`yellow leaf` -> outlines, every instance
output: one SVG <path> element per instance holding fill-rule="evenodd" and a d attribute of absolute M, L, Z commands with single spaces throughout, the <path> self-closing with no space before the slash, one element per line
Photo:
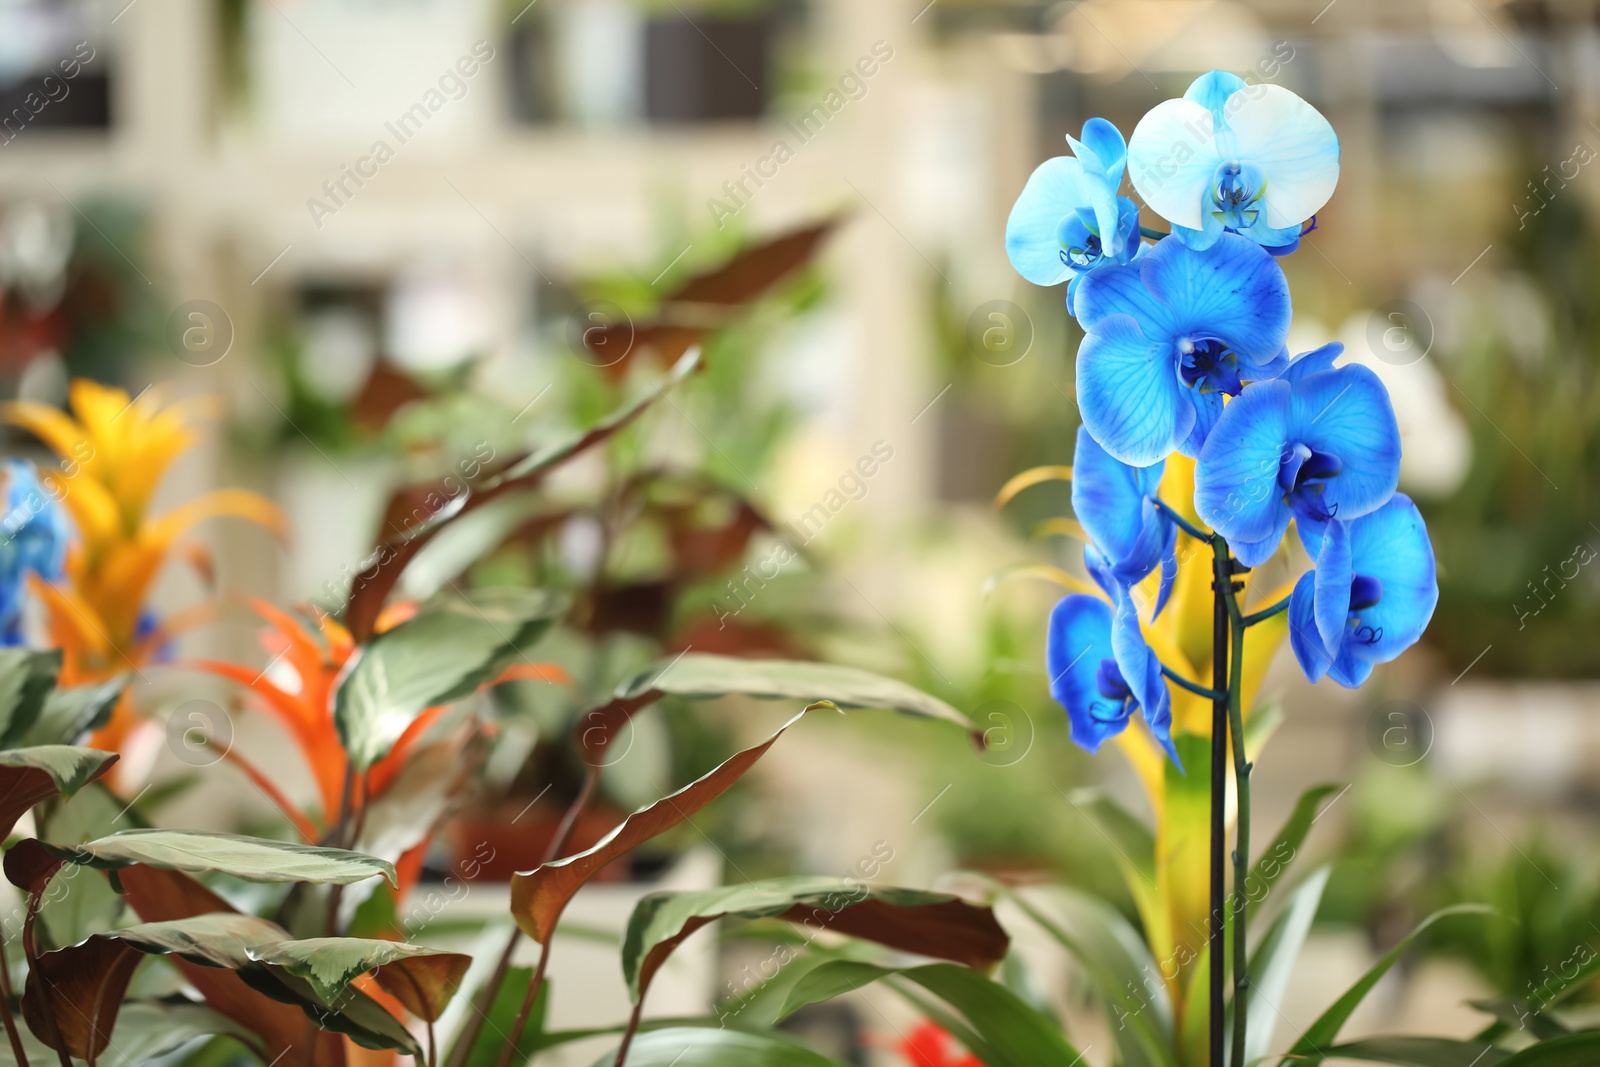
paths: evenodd
<path fill-rule="evenodd" d="M 1061 517 L 1057 517 L 1044 520 L 1035 526 L 1030 535 L 1034 540 L 1050 536 L 1066 536 L 1087 544 L 1091 543 L 1091 537 L 1077 520 Z"/>
<path fill-rule="evenodd" d="M 256 493 L 244 489 L 226 488 L 206 493 L 149 522 L 141 532 L 140 540 L 146 545 L 163 551 L 178 537 L 196 525 L 211 518 L 229 516 L 253 521 L 265 526 L 281 538 L 287 537 L 287 522 L 277 505 Z"/>
<path fill-rule="evenodd" d="M 1024 489 L 1053 480 L 1071 480 L 1073 467 L 1061 465 L 1049 465 L 1032 468 L 1018 474 L 1009 480 L 997 494 L 994 503 L 995 508 L 1003 507 Z"/>
<path fill-rule="evenodd" d="M 101 483 L 84 474 L 70 479 L 58 471 L 44 471 L 44 479 L 57 490 L 60 500 L 72 516 L 83 539 L 85 549 L 91 559 L 98 559 L 108 545 L 118 540 L 123 534 L 122 515 L 115 500 Z"/>
<path fill-rule="evenodd" d="M 1060 568 L 1044 564 L 1016 564 L 1004 568 L 989 577 L 984 583 L 982 594 L 985 599 L 1003 582 L 1014 579 L 1029 578 L 1052 582 L 1073 592 L 1096 596 L 1100 599 L 1107 599 L 1104 593 L 1090 581 L 1076 576 Z"/>
<path fill-rule="evenodd" d="M 68 415 L 52 406 L 18 400 L 0 405 L 0 418 L 31 432 L 63 459 L 80 459 L 81 445 L 87 442 L 87 432 Z"/>

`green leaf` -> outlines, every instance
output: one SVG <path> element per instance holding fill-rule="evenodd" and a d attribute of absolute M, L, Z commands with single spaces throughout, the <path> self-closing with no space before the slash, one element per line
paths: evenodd
<path fill-rule="evenodd" d="M 769 750 L 789 727 L 814 708 L 812 704 L 788 721 L 762 743 L 740 751 L 688 785 L 636 811 L 589 849 L 514 874 L 511 881 L 511 913 L 517 924 L 537 942 L 547 945 L 567 904 L 588 879 L 625 854 L 668 829 L 680 825 L 733 786 Z"/>
<path fill-rule="evenodd" d="M 100 935 L 107 939 L 119 941 L 148 954 L 175 955 L 195 963 L 232 970 L 243 969 L 251 964 L 250 946 L 281 940 L 286 934 L 280 926 L 265 919 L 237 913 L 222 912 L 205 914 L 182 919 L 139 924 Z"/>
<path fill-rule="evenodd" d="M 700 928 L 728 915 L 748 919 L 773 917 L 878 943 L 895 949 L 948 960 L 987 971 L 1003 960 L 1010 941 L 990 910 L 946 894 L 899 888 L 869 886 L 859 880 L 822 877 L 788 877 L 700 891 L 651 893 L 640 900 L 630 919 L 622 948 L 622 968 L 633 999 L 641 999 L 655 973 L 678 944 Z"/>
<path fill-rule="evenodd" d="M 330 1001 L 319 997 L 311 983 L 279 968 L 253 967 L 239 971 L 239 976 L 254 989 L 272 998 L 298 1006 L 319 1028 L 343 1034 L 364 1047 L 376 1050 L 397 1049 L 407 1054 L 420 1057 L 421 1049 L 408 1030 L 379 1003 L 357 988 L 348 985 L 339 996 Z"/>
<path fill-rule="evenodd" d="M 424 607 L 417 616 L 375 636 L 358 649 L 341 677 L 334 698 L 334 717 L 340 740 L 355 765 L 364 771 L 386 755 L 414 720 L 430 707 L 455 701 L 494 680 L 509 664 L 520 659 L 566 609 L 564 598 L 544 590 L 503 589 L 479 591 L 470 599 L 446 598 Z"/>
<path fill-rule="evenodd" d="M 348 884 L 381 875 L 397 885 L 395 870 L 388 862 L 359 853 L 325 847 L 294 844 L 229 834 L 192 831 L 140 829 L 123 831 L 79 845 L 44 845 L 49 851 L 72 863 L 112 870 L 137 863 L 161 869 L 197 873 L 214 872 L 256 882 L 306 882 L 322 884 Z"/>
<path fill-rule="evenodd" d="M 467 512 L 512 492 L 534 487 L 552 469 L 601 443 L 634 421 L 700 365 L 700 347 L 695 345 L 678 359 L 669 372 L 633 401 L 594 425 L 560 443 L 536 452 L 460 495 L 426 521 L 387 542 L 369 557 L 375 565 L 362 573 L 362 580 L 356 583 L 346 608 L 345 622 L 359 644 L 367 644 L 392 587 L 408 565 L 440 530 Z"/>
<path fill-rule="evenodd" d="M 470 956 L 406 943 L 348 937 L 328 937 L 257 944 L 248 949 L 249 958 L 308 981 L 321 999 L 332 1003 L 356 977 L 371 971 L 380 986 L 399 999 L 412 1014 L 436 1022 L 472 962 Z"/>
<path fill-rule="evenodd" d="M 1372 968 L 1309 1027 L 1291 1050 L 1290 1055 L 1299 1058 L 1296 1063 L 1312 1067 L 1322 1063 L 1328 1054 L 1320 1049 L 1334 1044 L 1340 1030 L 1364 998 L 1418 937 L 1436 922 L 1455 915 L 1492 913 L 1492 909 L 1482 905 L 1462 904 L 1441 909 L 1431 914 L 1379 960 Z"/>
<path fill-rule="evenodd" d="M 1301 794 L 1283 827 L 1245 877 L 1245 922 L 1247 927 L 1258 916 L 1266 899 L 1293 862 L 1317 818 L 1323 797 L 1342 788 L 1337 785 L 1314 785 Z M 1282 937 L 1273 953 L 1286 955 L 1280 975 L 1275 970 L 1275 991 L 1268 997 L 1253 996 L 1249 1003 L 1254 1012 L 1266 1007 L 1268 1015 L 1252 1014 L 1257 1022 L 1246 1036 L 1245 1063 L 1267 1054 L 1267 1043 L 1277 1022 L 1277 1005 L 1305 938 L 1327 879 L 1324 874 L 1314 891 L 1317 902 L 1309 903 L 1310 915 L 1302 915 L 1306 928 L 1298 930 L 1298 937 Z M 1240 905 L 1237 887 L 1229 897 L 1230 906 L 1222 916 L 1222 942 L 1227 969 L 1234 967 L 1234 925 Z M 1205 1040 L 1203 1013 L 1192 1013 L 1186 1021 L 1186 1047 L 1195 1048 L 1194 1042 Z M 1261 963 L 1251 958 L 1250 981 L 1258 979 L 1258 966 L 1266 966 L 1271 958 L 1262 958 Z M 1234 1018 L 1230 1012 L 1226 1024 L 1228 1042 L 1234 1040 Z M 1204 965 L 1211 966 L 1210 945 L 1206 945 Z M 1300 888 L 1307 888 L 1318 876 L 1313 874 Z M 1202 987 L 1190 984 L 1192 998 Z M 1282 934 L 1295 934 L 1294 928 L 1283 928 Z M 1202 982 L 1202 973 L 1195 971 L 1195 982 Z M 1266 1025 L 1259 1024 L 1263 1016 Z"/>
<path fill-rule="evenodd" d="M 259 1037 L 225 1016 L 200 1004 L 141 1001 L 130 1001 L 123 1006 L 113 1033 L 112 1046 L 118 1055 L 117 1063 L 140 1064 L 174 1052 L 193 1041 L 210 1036 L 225 1036 L 234 1038 L 259 1055 L 264 1051 Z"/>
<path fill-rule="evenodd" d="M 1277 1005 L 1282 1003 L 1293 970 L 1315 917 L 1332 868 L 1325 866 L 1315 871 L 1291 892 L 1250 959 L 1249 974 L 1250 978 L 1248 1022 L 1245 1050 L 1245 1063 L 1251 1063 L 1266 1055 L 1278 1017 Z"/>
<path fill-rule="evenodd" d="M 637 1034 L 627 1056 L 627 1067 L 779 1067 L 844 1067 L 839 1062 L 796 1044 L 771 1036 L 708 1028 L 675 1027 Z M 611 1067 L 616 1052 L 609 1052 L 595 1061 L 595 1067 Z"/>
<path fill-rule="evenodd" d="M 395 862 L 408 850 L 428 839 L 460 789 L 470 780 L 476 761 L 457 741 L 447 741 L 414 747 L 408 754 L 406 761 L 380 795 L 364 806 L 359 835 L 353 847 L 364 853 Z"/>
<path fill-rule="evenodd" d="M 18 1030 L 29 1067 L 47 1067 L 58 1062 L 56 1052 L 49 1046 L 35 1037 L 26 1025 L 19 1025 Z M 15 1056 L 8 1040 L 0 1039 L 0 1067 L 19 1067 Z"/>
<path fill-rule="evenodd" d="M 0 748 L 16 746 L 37 719 L 47 696 L 54 687 L 61 664 L 61 651 L 41 652 L 12 647 L 0 648 Z"/>
<path fill-rule="evenodd" d="M 1025 913 L 1077 958 L 1108 1007 L 1121 1061 L 1129 1067 L 1164 1067 L 1173 1063 L 1173 1014 L 1166 987 L 1141 935 L 1116 910 L 1090 895 L 1063 886 L 1017 891 L 1011 895 Z"/>
<path fill-rule="evenodd" d="M 39 770 L 47 774 L 58 794 L 69 797 L 98 777 L 118 758 L 117 754 L 97 749 L 63 745 L 41 745 L 0 751 L 0 767 Z"/>
<path fill-rule="evenodd" d="M 104 877 L 93 871 L 68 865 L 61 884 L 55 887 L 56 891 L 42 894 L 37 917 L 51 946 L 75 944 L 93 934 L 107 931 L 119 925 L 125 902 Z M 91 786 L 81 790 L 69 800 L 36 817 L 37 835 L 40 840 L 65 844 L 76 844 L 114 831 L 127 806 L 107 789 Z M 52 856 L 49 861 L 59 865 L 59 860 Z"/>
<path fill-rule="evenodd" d="M 31 958 L 22 1004 L 23 1015 L 35 1037 L 76 1057 L 93 1060 L 109 1045 L 128 986 L 137 965 L 146 954 L 169 954 L 209 966 L 234 970 L 249 964 L 245 948 L 252 938 L 282 936 L 281 929 L 267 921 L 234 913 L 218 913 L 165 922 L 149 923 L 89 937 L 82 942 Z"/>
<path fill-rule="evenodd" d="M 1343 788 L 1334 784 L 1323 784 L 1306 790 L 1300 796 L 1290 816 L 1271 845 L 1263 851 L 1247 877 L 1247 898 L 1252 902 L 1263 900 L 1277 881 L 1281 879 L 1295 859 L 1319 813 L 1322 800 Z"/>
<path fill-rule="evenodd" d="M 1562 1036 L 1570 1032 L 1569 1028 L 1541 1010 L 1534 1002 L 1520 998 L 1503 997 L 1489 1000 L 1476 1000 L 1467 1002 L 1473 1007 L 1495 1017 L 1501 1025 L 1500 1032 L 1526 1029 L 1538 1040 L 1547 1040 Z M 1478 1038 L 1487 1039 L 1487 1035 L 1479 1034 Z"/>
<path fill-rule="evenodd" d="M 1104 833 L 1120 858 L 1130 865 L 1134 872 L 1154 878 L 1155 870 L 1153 834 L 1146 824 L 1099 788 L 1087 787 L 1071 791 L 1067 796 L 1068 802 Z"/>
<path fill-rule="evenodd" d="M 676 695 L 694 699 L 709 699 L 735 694 L 774 699 L 794 699 L 809 702 L 828 701 L 841 707 L 893 709 L 907 714 L 947 720 L 981 737 L 981 733 L 967 717 L 946 702 L 901 682 L 853 667 L 805 661 L 757 660 L 698 653 L 688 653 L 658 663 L 617 688 L 616 698 L 632 701 L 651 693 Z"/>
<path fill-rule="evenodd" d="M 477 1033 L 477 1039 L 465 1059 L 463 1067 L 496 1067 L 506 1040 L 514 1026 L 532 978 L 532 969 L 528 967 L 513 967 L 508 972 L 505 980 L 496 991 L 495 999 L 486 1015 L 486 1025 Z M 528 1022 L 517 1043 L 515 1063 L 526 1063 L 540 1047 L 546 1031 L 546 1022 L 552 981 L 547 977 L 543 981 L 530 1012 Z M 455 1058 L 453 1050 L 449 1063 Z"/>
<path fill-rule="evenodd" d="M 501 545 L 531 517 L 550 506 L 540 493 L 527 492 L 499 497 L 477 509 L 462 515 L 443 528 L 418 551 L 398 581 L 396 595 L 414 601 L 424 600 L 441 592 L 448 583 Z"/>
<path fill-rule="evenodd" d="M 1400 1036 L 1371 1038 L 1327 1049 L 1324 1054 L 1330 1058 L 1368 1061 L 1410 1067 L 1493 1067 L 1510 1063 L 1508 1051 L 1477 1041 L 1459 1041 L 1437 1038 Z M 1594 1062 L 1591 1058 L 1571 1063 L 1588 1066 Z"/>
<path fill-rule="evenodd" d="M 1170 924 L 1168 902 L 1159 889 L 1155 859 L 1155 841 L 1150 829 L 1138 818 L 1099 789 L 1085 788 L 1064 795 L 1070 805 L 1083 816 L 1111 847 L 1125 885 L 1147 929 L 1161 928 Z"/>
<path fill-rule="evenodd" d="M 126 675 L 118 675 L 104 682 L 80 687 L 53 689 L 47 694 L 36 720 L 14 743 L 18 746 L 57 744 L 73 744 L 108 721 L 129 680 Z"/>
<path fill-rule="evenodd" d="M 881 979 L 902 979 L 931 993 L 960 1014 L 962 1024 L 978 1036 L 976 1046 L 968 1041 L 969 1050 L 989 1067 L 1036 1067 L 1077 1063 L 1079 1054 L 1062 1036 L 1054 1024 L 1001 985 L 970 969 L 950 964 L 934 964 L 904 969 L 888 968 L 855 961 L 833 961 L 815 969 L 796 984 L 783 1008 L 786 1016 L 807 1005 L 825 1001 Z"/>
<path fill-rule="evenodd" d="M 1543 1042 L 1520 1051 L 1501 1062 L 1502 1067 L 1591 1067 L 1600 1061 L 1600 1031 L 1589 1030 L 1575 1033 Z"/>
<path fill-rule="evenodd" d="M 41 745 L 0 751 L 0 839 L 8 837 L 20 817 L 36 804 L 57 796 L 71 796 L 84 786 L 104 774 L 119 758 L 118 754 L 94 749 L 60 745 Z"/>

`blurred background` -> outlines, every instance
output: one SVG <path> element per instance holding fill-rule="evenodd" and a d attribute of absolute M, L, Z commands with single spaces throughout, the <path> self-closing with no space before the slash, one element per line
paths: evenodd
<path fill-rule="evenodd" d="M 1306 784 L 1345 783 L 1311 841 L 1339 864 L 1279 1037 L 1306 1022 L 1422 914 L 1454 900 L 1491 901 L 1505 921 L 1446 930 L 1387 980 L 1350 1031 L 1474 1032 L 1467 999 L 1529 990 L 1580 945 L 1600 944 L 1600 687 L 1600 508 L 1596 508 L 1600 266 L 1600 7 L 1589 0 L 1076 0 L 1064 3 L 932 0 L 0 0 L 0 394 L 61 404 L 70 377 L 225 399 L 225 416 L 161 486 L 162 501 L 229 484 L 262 490 L 288 512 L 288 542 L 244 524 L 208 527 L 216 590 L 336 606 L 376 540 L 411 511 L 403 487 L 459 485 L 600 417 L 662 370 L 632 333 L 677 288 L 751 242 L 833 219 L 814 263 L 714 336 L 711 368 L 604 459 L 567 469 L 545 499 L 484 520 L 473 565 L 437 560 L 405 592 L 423 596 L 456 577 L 473 584 L 540 581 L 577 591 L 581 610 L 560 640 L 582 645 L 598 690 L 632 666 L 686 648 L 853 662 L 912 680 L 1001 732 L 982 758 L 949 734 L 893 720 L 799 731 L 713 820 L 587 900 L 602 928 L 653 879 L 716 880 L 723 871 L 842 873 L 887 842 L 895 882 L 926 885 L 950 867 L 1061 875 L 1116 898 L 1113 856 L 1061 791 L 1099 782 L 1135 806 L 1141 798 L 1118 754 L 1078 754 L 1044 688 L 1043 622 L 1058 591 L 1034 580 L 988 580 L 1016 562 L 1078 567 L 1078 547 L 1039 524 L 1069 513 L 1066 485 L 1039 488 L 998 512 L 993 495 L 1019 469 L 1071 460 L 1075 332 L 1057 291 L 1027 286 L 1005 261 L 1003 222 L 1028 173 L 1096 114 L 1123 128 L 1213 67 L 1294 89 L 1329 116 L 1344 146 L 1340 187 L 1301 252 L 1284 263 L 1295 299 L 1294 351 L 1337 339 L 1389 384 L 1405 439 L 1402 486 L 1426 511 L 1440 561 L 1440 608 L 1424 642 L 1358 693 L 1304 684 L 1285 649 L 1267 684 L 1287 716 L 1258 770 L 1258 826 L 1275 827 Z M 640 717 L 628 753 L 604 778 L 609 806 L 626 811 L 766 729 L 767 718 L 666 709 Z M 456 841 L 577 788 L 548 742 L 549 690 L 531 684 L 495 699 L 518 704 Z M 243 778 L 187 760 L 157 735 L 144 761 L 157 780 L 194 779 L 164 802 L 168 825 L 239 828 L 277 817 Z M 614 1019 L 623 992 L 608 950 L 557 965 L 555 1013 L 573 1026 Z M 740 981 L 740 945 L 707 943 L 651 1011 L 693 1012 Z M 178 652 L 270 666 L 248 608 L 224 596 L 218 621 L 185 637 Z M 888 1062 L 886 1019 L 869 1010 L 813 1021 L 859 1062 Z M 205 576 L 173 565 L 158 584 L 158 614 L 213 596 Z M 173 668 L 139 700 L 157 719 L 209 681 Z M 239 737 L 298 771 L 272 725 L 239 715 Z M 583 343 L 597 327 L 628 338 L 616 359 Z M 504 893 L 489 886 L 449 908 L 493 912 Z M 44 458 L 31 437 L 12 430 L 7 451 Z M 437 880 L 457 862 L 446 841 L 428 865 Z M 783 541 L 799 556 L 768 566 Z"/>

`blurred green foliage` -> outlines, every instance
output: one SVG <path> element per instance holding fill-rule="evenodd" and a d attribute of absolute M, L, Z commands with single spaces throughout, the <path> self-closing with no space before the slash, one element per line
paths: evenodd
<path fill-rule="evenodd" d="M 1520 320 L 1478 305 L 1461 328 L 1461 352 L 1442 372 L 1453 387 L 1449 398 L 1471 428 L 1474 463 L 1462 486 L 1446 501 L 1422 504 L 1440 563 L 1440 601 L 1427 638 L 1460 671 L 1482 653 L 1479 673 L 1537 677 L 1593 677 L 1600 669 L 1600 646 L 1592 638 L 1600 624 L 1600 569 L 1567 562 L 1600 550 L 1600 433 L 1600 249 L 1591 215 L 1579 194 L 1565 193 L 1495 242 L 1515 273 L 1526 278 L 1539 300 Z"/>

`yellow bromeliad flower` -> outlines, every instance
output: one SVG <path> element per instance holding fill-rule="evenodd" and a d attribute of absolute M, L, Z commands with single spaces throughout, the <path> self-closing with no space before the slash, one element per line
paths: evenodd
<path fill-rule="evenodd" d="M 196 424 L 217 416 L 218 404 L 210 397 L 185 398 L 165 405 L 155 386 L 131 398 L 125 390 L 78 378 L 68 388 L 70 413 L 33 401 L 0 404 L 0 418 L 34 434 L 59 457 L 60 464 L 41 473 L 44 482 L 74 518 L 79 537 L 68 551 L 65 579 L 56 585 L 34 579 L 33 588 L 46 606 L 51 642 L 63 652 L 62 685 L 80 685 L 141 668 L 151 662 L 165 644 L 200 617 L 194 614 L 155 624 L 144 605 L 152 582 L 173 551 L 182 551 L 209 573 L 209 561 L 200 545 L 180 545 L 178 541 L 202 520 L 229 515 L 261 523 L 282 538 L 286 525 L 277 506 L 258 494 L 230 487 L 209 492 L 160 515 L 149 514 L 151 496 L 174 459 L 197 442 Z M 93 740 L 98 747 L 118 749 L 137 720 L 126 691 L 110 722 Z"/>
<path fill-rule="evenodd" d="M 1172 737 L 1187 773 L 1179 770 L 1147 728 L 1129 728 L 1112 739 L 1142 782 L 1155 814 L 1153 871 L 1125 869 L 1125 881 L 1138 907 L 1150 950 L 1177 1011 L 1179 1030 L 1186 1040 L 1204 1034 L 1205 972 L 1209 895 L 1211 701 L 1168 680 L 1172 711 Z M 1179 530 L 1177 536 L 1178 571 L 1168 602 L 1158 618 L 1150 618 L 1161 576 L 1154 572 L 1141 583 L 1140 625 L 1146 642 L 1162 662 L 1198 686 L 1210 686 L 1213 649 L 1212 547 Z M 1287 631 L 1287 616 L 1281 613 L 1246 630 L 1242 693 L 1247 747 L 1254 756 L 1276 725 L 1276 718 L 1257 705 L 1262 679 Z M 1184 502 L 1179 510 L 1193 526 L 1205 528 L 1192 510 L 1195 461 L 1175 453 L 1167 458 L 1159 492 L 1162 500 Z M 1072 467 L 1048 465 L 1020 473 L 1001 490 L 995 503 L 1003 505 L 1024 489 L 1048 481 L 1071 480 Z M 1093 582 L 1054 567 L 1028 565 L 1011 572 L 1052 579 L 1072 592 L 1111 599 Z M 1271 604 L 1289 594 L 1293 583 L 1273 590 L 1257 570 L 1241 576 L 1241 603 Z M 1036 532 L 1066 535 L 1089 544 L 1089 535 L 1075 519 L 1057 518 L 1045 521 Z M 1235 818 L 1230 795 L 1228 824 Z"/>

